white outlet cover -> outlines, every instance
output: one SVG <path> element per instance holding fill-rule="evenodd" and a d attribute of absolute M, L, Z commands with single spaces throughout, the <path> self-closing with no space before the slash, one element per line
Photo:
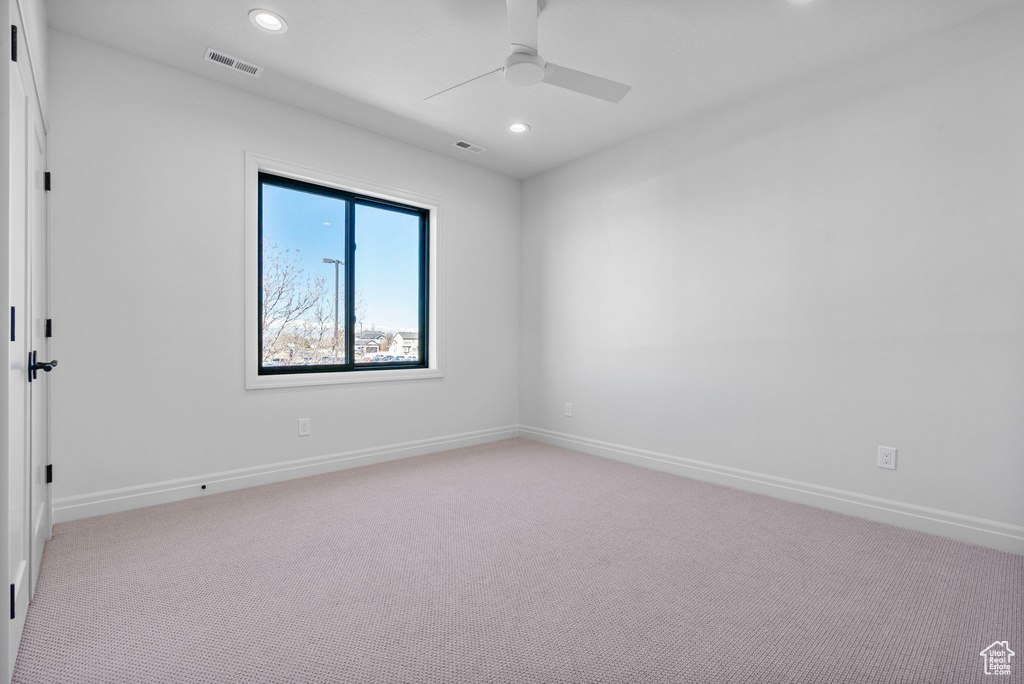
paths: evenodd
<path fill-rule="evenodd" d="M 298 432 L 299 436 L 310 436 L 310 419 L 306 418 L 298 420 Z"/>
<path fill-rule="evenodd" d="M 570 417 L 572 417 L 573 413 L 572 404 L 567 402 L 565 405 L 565 416 Z"/>
<path fill-rule="evenodd" d="M 878 449 L 878 467 L 895 470 L 896 468 L 897 449 L 893 447 L 880 446 Z"/>

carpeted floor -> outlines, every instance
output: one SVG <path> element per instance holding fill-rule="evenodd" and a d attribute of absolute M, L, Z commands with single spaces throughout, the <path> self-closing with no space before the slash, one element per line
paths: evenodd
<path fill-rule="evenodd" d="M 516 439 L 59 525 L 46 551 L 37 596 L 31 607 L 13 681 L 22 684 L 100 683 L 315 684 L 569 682 L 606 683 L 953 683 L 986 681 L 980 650 L 999 639 L 1021 654 L 1006 682 L 1024 681 L 1024 558 L 627 465 L 522 439 Z"/>

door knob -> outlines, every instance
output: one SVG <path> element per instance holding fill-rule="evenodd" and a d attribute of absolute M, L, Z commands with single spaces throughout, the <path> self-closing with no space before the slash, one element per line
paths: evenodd
<path fill-rule="evenodd" d="M 29 382 L 37 378 L 37 374 L 40 369 L 45 372 L 49 372 L 58 365 L 58 360 L 53 360 L 49 362 L 37 362 L 37 352 L 33 351 L 30 355 L 29 364 Z"/>

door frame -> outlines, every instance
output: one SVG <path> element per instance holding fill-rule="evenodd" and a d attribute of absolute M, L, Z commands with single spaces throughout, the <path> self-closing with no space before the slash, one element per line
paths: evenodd
<path fill-rule="evenodd" d="M 7 506 L 0 506 L 0 566 L 3 570 L 5 579 L 3 586 L 4 608 L 0 613 L 0 682 L 8 683 L 14 664 L 8 662 L 11 621 L 8 614 L 7 575 L 9 565 L 9 532 L 10 518 Z M 9 492 L 9 456 L 8 452 L 9 412 L 10 365 L 7 361 L 9 351 L 9 333 L 1 336 L 5 343 L 4 361 L 0 365 L 0 491 Z M 10 155 L 10 117 L 5 117 L 3 129 L 0 133 L 0 216 L 10 217 L 10 179 L 9 175 Z M 0 263 L 10 266 L 10 228 L 8 218 L 4 218 L 0 223 Z M 0 112 L 10 112 L 10 67 L 0 70 Z M 7 30 L 0 30 L 0 56 L 11 54 L 11 33 Z M 0 280 L 0 301 L 4 302 L 4 308 L 9 307 L 10 297 L 9 278 L 3 276 Z M 12 0 L 0 0 L 0 14 L 10 21 L 13 15 Z"/>

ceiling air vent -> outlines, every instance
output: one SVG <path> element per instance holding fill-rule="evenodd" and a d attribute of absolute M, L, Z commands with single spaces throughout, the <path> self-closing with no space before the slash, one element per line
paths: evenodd
<path fill-rule="evenodd" d="M 242 61 L 218 51 L 208 48 L 205 57 L 206 61 L 214 62 L 230 69 L 242 72 L 257 78 L 261 75 L 264 69 L 262 67 Z"/>
<path fill-rule="evenodd" d="M 486 151 L 486 149 L 482 147 L 468 142 L 463 140 L 460 140 L 453 143 L 453 146 L 469 151 L 476 154 L 479 154 Z"/>

